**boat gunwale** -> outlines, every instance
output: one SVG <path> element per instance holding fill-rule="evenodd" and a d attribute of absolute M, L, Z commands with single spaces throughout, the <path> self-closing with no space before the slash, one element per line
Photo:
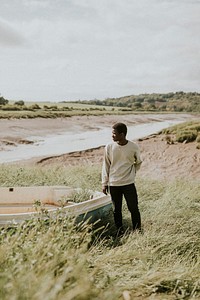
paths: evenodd
<path fill-rule="evenodd" d="M 68 212 L 73 214 L 73 209 L 75 214 L 76 213 L 75 211 L 76 207 L 78 210 L 84 210 L 84 207 L 89 210 L 90 208 L 93 209 L 97 209 L 108 204 L 111 204 L 111 201 L 109 195 L 104 195 L 102 192 L 94 191 L 95 192 L 100 194 L 94 198 L 81 202 L 77 203 L 74 202 L 73 204 L 63 206 L 63 207 L 58 206 L 49 210 L 47 209 L 46 209 L 49 214 L 52 214 L 58 211 L 68 211 Z M 1 220 L 5 219 L 5 217 L 9 218 L 13 217 L 23 217 L 30 216 L 28 217 L 34 216 L 39 214 L 41 212 L 36 211 L 34 212 L 30 212 L 14 213 L 0 214 L 0 220 L 3 219 Z M 89 208 L 89 204 L 93 203 L 91 204 L 94 204 L 90 207 Z M 100 199 L 102 202 L 99 203 Z M 95 199 L 96 201 L 96 206 L 95 203 Z M 63 190 L 65 188 L 64 186 Z M 69 211 L 71 210 L 72 212 Z M 83 213 L 85 212 L 80 212 Z"/>

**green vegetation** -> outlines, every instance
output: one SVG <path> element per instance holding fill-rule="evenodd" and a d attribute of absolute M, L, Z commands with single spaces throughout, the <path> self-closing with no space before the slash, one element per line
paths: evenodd
<path fill-rule="evenodd" d="M 105 111 L 100 109 L 92 110 L 85 109 L 69 110 L 50 110 L 36 109 L 32 109 L 30 110 L 0 110 L 0 119 L 22 118 L 50 118 L 57 118 L 61 117 L 66 118 L 64 117 L 80 116 L 84 116 L 95 115 L 95 116 L 108 114 L 107 115 L 121 114 L 120 113 L 120 112 L 116 110 L 116 111 L 107 110 Z"/>
<path fill-rule="evenodd" d="M 49 109 L 45 108 L 37 108 L 38 104 L 34 104 L 36 105 L 33 105 L 28 108 L 22 109 L 21 107 L 17 106 L 7 106 L 2 109 L 0 107 L 0 119 L 22 118 L 53 118 L 51 119 L 56 118 L 62 117 L 63 118 L 75 116 L 87 116 L 92 115 L 96 116 L 103 115 L 107 115 L 124 114 L 125 112 L 125 111 L 121 111 L 117 108 L 116 110 L 115 108 L 109 109 L 95 108 L 91 107 L 89 108 L 85 108 L 84 105 L 79 104 L 79 108 L 75 109 L 66 109 L 62 108 L 58 109 L 53 108 Z M 126 114 L 133 112 L 127 111 L 126 112 Z"/>
<path fill-rule="evenodd" d="M 6 100 L 7 102 L 0 101 L 0 119 L 5 118 L 52 118 L 65 117 L 91 115 L 119 114 L 123 114 L 124 110 L 118 107 L 114 107 L 85 104 L 81 103 L 69 102 L 61 102 L 57 103 L 45 102 L 40 102 L 39 104 L 34 102 L 25 102 L 21 100 L 16 102 Z M 127 114 L 131 111 L 128 109 Z"/>
<path fill-rule="evenodd" d="M 127 108 L 133 111 L 152 111 L 183 112 L 200 112 L 200 94 L 195 92 L 185 93 L 181 91 L 181 92 L 161 94 L 156 93 L 150 94 L 131 95 L 118 98 L 109 98 L 102 101 L 98 100 L 84 101 L 79 101 L 79 103 L 89 103 L 95 105 L 112 106 L 124 108 Z"/>
<path fill-rule="evenodd" d="M 195 92 L 191 93 L 177 92 L 176 93 L 158 94 L 149 94 L 133 95 L 116 98 L 110 98 L 103 100 L 83 100 L 67 102 L 68 101 L 56 102 L 40 102 L 39 104 L 35 102 L 26 102 L 22 100 L 16 101 L 10 101 L 3 98 L 5 97 L 0 97 L 0 118 L 35 118 L 39 117 L 44 118 L 69 117 L 75 115 L 94 115 L 117 114 L 122 114 L 148 112 L 185 112 L 200 113 L 200 94 Z"/>
<path fill-rule="evenodd" d="M 199 249 L 200 239 L 200 220 L 199 216 L 200 208 L 200 195 L 199 182 L 178 180 L 171 182 L 158 181 L 143 179 L 138 177 L 136 182 L 138 189 L 140 207 L 144 229 L 144 234 L 133 233 L 128 230 L 131 224 L 130 216 L 125 205 L 123 209 L 127 233 L 120 239 L 116 237 L 113 224 L 113 218 L 105 220 L 104 224 L 110 223 L 105 229 L 81 223 L 77 228 L 72 220 L 58 216 L 57 220 L 41 221 L 32 221 L 10 230 L 1 229 L 0 246 L 0 298 L 4 300 L 17 299 L 70 299 L 79 300 L 108 299 L 112 300 L 121 299 L 124 291 L 129 291 L 132 299 L 175 299 L 200 299 L 200 253 Z M 64 168 L 60 167 L 21 167 L 9 165 L 0 165 L 0 186 L 57 185 L 66 185 L 100 190 L 100 165 Z"/>
<path fill-rule="evenodd" d="M 186 143 L 196 141 L 197 143 L 197 147 L 199 150 L 200 142 L 200 122 L 198 121 L 190 121 L 192 122 L 187 122 L 176 125 L 166 129 L 162 130 L 162 134 L 163 133 L 167 135 L 167 140 L 170 140 L 170 142 L 178 142 L 182 143 L 184 142 Z"/>
<path fill-rule="evenodd" d="M 1 95 L 0 97 L 0 105 L 2 105 L 2 106 L 7 104 L 9 101 L 3 97 Z"/>

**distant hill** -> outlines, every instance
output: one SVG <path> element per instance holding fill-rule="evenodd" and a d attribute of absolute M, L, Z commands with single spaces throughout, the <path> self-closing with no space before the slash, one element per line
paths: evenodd
<path fill-rule="evenodd" d="M 77 101 L 80 103 L 85 103 L 93 105 L 120 107 L 135 111 L 166 111 L 189 112 L 200 112 L 200 94 L 196 92 L 192 92 L 186 93 L 181 91 L 179 92 L 172 92 L 163 94 L 155 93 L 149 94 L 131 95 L 118 98 L 108 98 L 104 100 L 91 100 Z"/>

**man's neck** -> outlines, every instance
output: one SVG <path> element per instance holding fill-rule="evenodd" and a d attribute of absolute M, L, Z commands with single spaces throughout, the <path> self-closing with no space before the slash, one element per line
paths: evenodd
<path fill-rule="evenodd" d="M 128 140 L 124 139 L 126 140 L 118 141 L 117 144 L 121 146 L 122 146 L 127 144 L 128 142 Z"/>

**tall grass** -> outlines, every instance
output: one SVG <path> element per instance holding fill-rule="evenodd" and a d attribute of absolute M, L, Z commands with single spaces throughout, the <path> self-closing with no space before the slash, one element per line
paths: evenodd
<path fill-rule="evenodd" d="M 130 229 L 131 224 L 130 217 L 125 204 L 123 208 L 124 223 L 127 229 L 126 233 L 122 238 L 116 237 L 113 227 L 113 219 L 104 220 L 104 224 L 110 223 L 104 229 L 86 224 L 74 225 L 73 220 L 59 217 L 46 223 L 40 220 L 25 223 L 15 229 L 1 229 L 0 248 L 0 299 L 84 299 L 123 299 L 122 294 L 126 290 L 131 299 L 200 299 L 200 229 L 200 196 L 199 181 L 181 181 L 177 180 L 168 182 L 151 180 L 144 178 L 138 178 L 136 182 L 144 232 L 143 234 L 132 233 Z M 6 186 L 17 185 L 53 185 L 62 184 L 100 189 L 100 166 L 61 168 L 19 167 L 13 166 L 0 166 L 0 185 Z"/>
<path fill-rule="evenodd" d="M 186 142 L 186 143 L 195 141 L 195 139 L 198 144 L 200 140 L 200 122 L 198 121 L 191 121 L 189 122 L 185 122 L 162 130 L 162 133 L 174 135 L 174 140 L 181 143 Z M 171 138 L 170 139 L 168 135 L 168 139 L 172 141 Z"/>

